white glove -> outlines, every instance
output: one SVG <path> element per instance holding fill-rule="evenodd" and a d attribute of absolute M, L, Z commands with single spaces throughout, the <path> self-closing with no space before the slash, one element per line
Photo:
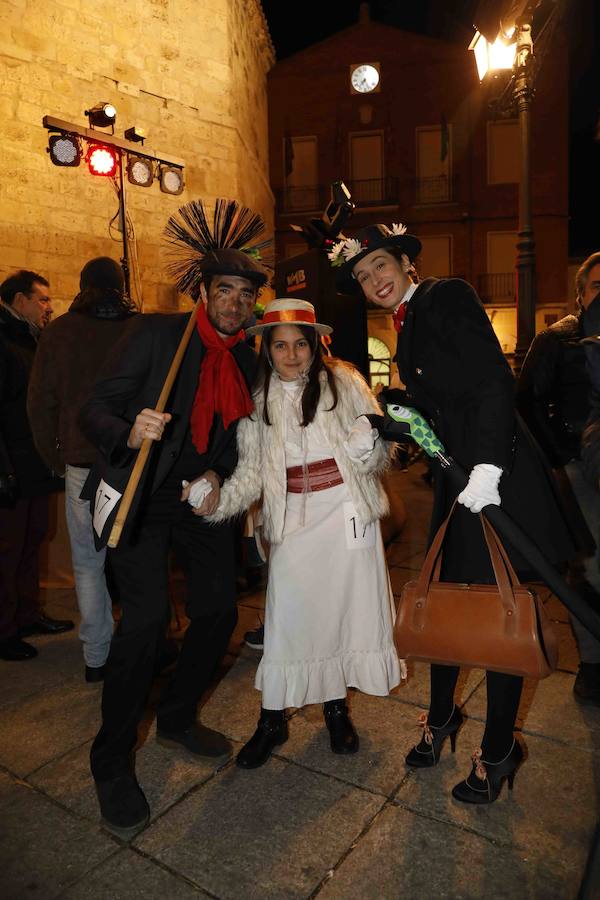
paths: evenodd
<path fill-rule="evenodd" d="M 343 444 L 350 458 L 355 461 L 365 462 L 371 455 L 374 448 L 375 442 L 379 436 L 378 431 L 371 427 L 371 423 L 365 415 L 361 415 L 356 420 Z"/>
<path fill-rule="evenodd" d="M 212 487 L 206 478 L 201 478 L 200 480 L 192 484 L 187 501 L 192 507 L 199 508 L 202 504 L 206 496 L 212 491 Z M 182 486 L 184 487 L 188 486 L 189 482 L 182 480 Z"/>
<path fill-rule="evenodd" d="M 500 505 L 501 501 L 498 489 L 498 485 L 503 469 L 491 464 L 480 463 L 474 466 L 470 474 L 468 483 L 464 489 L 457 497 L 458 502 L 470 509 L 472 513 L 478 514 L 486 505 Z"/>

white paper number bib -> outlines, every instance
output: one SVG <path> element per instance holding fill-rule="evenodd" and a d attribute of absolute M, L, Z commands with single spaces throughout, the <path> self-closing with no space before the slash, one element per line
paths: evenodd
<path fill-rule="evenodd" d="M 99 537 L 100 537 L 105 524 L 108 517 L 122 496 L 122 494 L 101 479 L 96 492 L 93 519 L 93 527 Z"/>
<path fill-rule="evenodd" d="M 354 506 L 350 501 L 343 504 L 344 512 L 344 519 L 346 539 L 346 544 L 349 549 L 359 549 L 373 547 L 375 544 L 375 528 L 374 523 L 365 526 L 358 517 Z"/>

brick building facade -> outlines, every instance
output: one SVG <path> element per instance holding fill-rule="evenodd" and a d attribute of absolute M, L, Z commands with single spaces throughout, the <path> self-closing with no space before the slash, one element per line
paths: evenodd
<path fill-rule="evenodd" d="M 472 53 L 463 47 L 368 20 L 367 4 L 362 4 L 360 22 L 276 64 L 269 74 L 270 181 L 276 196 L 276 244 L 279 258 L 300 253 L 306 245 L 289 227 L 323 211 L 328 200 L 330 182 L 342 178 L 350 188 L 358 209 L 345 230 L 347 234 L 369 222 L 403 222 L 424 241 L 418 267 L 424 275 L 458 275 L 472 282 L 480 292 L 505 352 L 513 351 L 516 334 L 515 293 L 516 232 L 518 227 L 519 127 L 515 118 L 492 118 L 488 103 L 501 93 L 502 83 L 480 86 Z M 540 68 L 533 105 L 531 147 L 533 225 L 536 245 L 538 329 L 563 314 L 568 293 L 568 135 L 567 52 L 563 34 L 557 28 L 551 53 Z M 375 89 L 360 93 L 352 84 L 352 73 L 360 65 L 369 64 L 380 77 Z M 394 339 L 382 322 L 373 322 L 370 331 L 392 347 Z"/>

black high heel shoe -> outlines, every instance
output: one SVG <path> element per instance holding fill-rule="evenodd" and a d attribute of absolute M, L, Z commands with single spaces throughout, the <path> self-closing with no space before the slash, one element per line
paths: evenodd
<path fill-rule="evenodd" d="M 499 796 L 505 777 L 508 782 L 508 789 L 512 791 L 515 774 L 524 757 L 523 748 L 514 738 L 513 743 L 509 752 L 502 760 L 496 763 L 491 763 L 482 759 L 482 753 L 481 749 L 476 750 L 472 757 L 473 767 L 469 776 L 453 788 L 452 796 L 461 802 L 476 804 L 488 804 L 494 802 Z"/>
<path fill-rule="evenodd" d="M 422 713 L 418 723 L 423 729 L 423 735 L 420 742 L 410 750 L 405 759 L 407 765 L 416 768 L 434 767 L 439 761 L 441 750 L 446 737 L 450 737 L 451 749 L 454 754 L 457 734 L 463 722 L 463 717 L 459 709 L 454 705 L 451 715 L 443 726 L 433 726 L 428 723 L 428 717 L 427 713 Z"/>

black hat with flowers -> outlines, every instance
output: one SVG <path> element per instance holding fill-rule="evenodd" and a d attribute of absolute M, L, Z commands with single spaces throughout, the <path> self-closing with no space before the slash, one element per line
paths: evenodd
<path fill-rule="evenodd" d="M 419 254 L 422 246 L 420 240 L 416 236 L 406 233 L 406 226 L 399 224 L 393 224 L 389 227 L 383 224 L 374 224 L 359 230 L 353 238 L 342 238 L 336 242 L 328 253 L 328 257 L 335 274 L 336 286 L 341 293 L 356 293 L 360 292 L 360 286 L 353 275 L 353 270 L 357 263 L 369 254 L 378 249 L 388 250 L 394 248 L 407 255 L 411 263 Z"/>

